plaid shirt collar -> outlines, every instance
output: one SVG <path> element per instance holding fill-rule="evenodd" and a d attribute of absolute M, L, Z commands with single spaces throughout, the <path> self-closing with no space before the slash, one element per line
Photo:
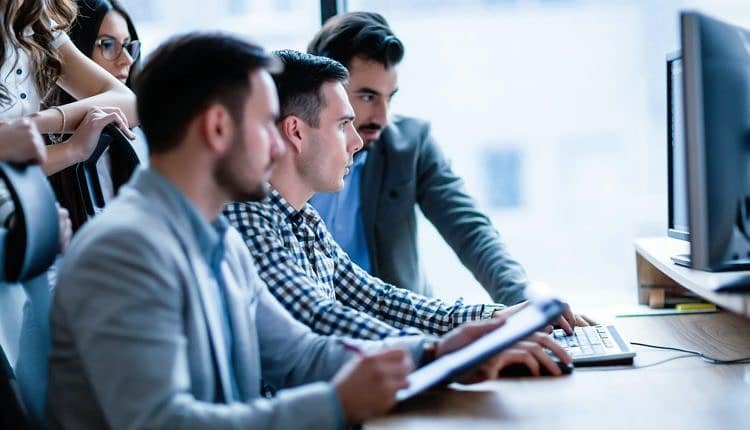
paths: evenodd
<path fill-rule="evenodd" d="M 300 225 L 304 221 L 315 225 L 320 221 L 320 217 L 315 211 L 313 207 L 307 203 L 298 212 L 275 188 L 271 187 L 267 198 L 270 204 L 275 208 L 283 215 L 285 220 L 296 226 Z"/>

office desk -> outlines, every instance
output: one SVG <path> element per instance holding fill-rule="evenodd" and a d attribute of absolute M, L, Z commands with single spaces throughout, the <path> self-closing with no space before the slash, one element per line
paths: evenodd
<path fill-rule="evenodd" d="M 366 429 L 577 429 L 750 429 L 750 370 L 746 364 L 721 366 L 711 365 L 698 358 L 682 358 L 649 367 L 643 367 L 685 354 L 634 346 L 637 353 L 634 368 L 578 368 L 569 377 L 525 378 L 489 382 L 472 386 L 453 386 L 449 389 L 427 392 L 403 404 L 387 416 L 367 423 Z M 750 321 L 729 313 L 628 318 L 620 318 L 613 321 L 628 340 L 698 350 L 716 358 L 729 359 L 750 356 Z"/>
<path fill-rule="evenodd" d="M 689 253 L 690 249 L 688 242 L 665 237 L 639 239 L 635 242 L 636 266 L 638 282 L 638 299 L 640 304 L 649 304 L 653 307 L 663 307 L 664 302 L 672 298 L 679 302 L 686 293 L 697 296 L 733 312 L 750 318 L 750 294 L 746 293 L 719 293 L 715 291 L 718 286 L 741 280 L 746 283 L 750 276 L 750 271 L 718 272 L 706 272 L 685 267 L 674 264 L 671 259 L 673 255 Z"/>

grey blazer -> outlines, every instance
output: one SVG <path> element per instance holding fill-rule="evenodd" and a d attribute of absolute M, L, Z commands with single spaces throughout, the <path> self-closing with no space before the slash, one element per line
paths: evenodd
<path fill-rule="evenodd" d="M 524 300 L 523 290 L 527 282 L 526 274 L 521 265 L 510 256 L 498 233 L 488 218 L 477 209 L 475 201 L 466 193 L 462 179 L 455 174 L 430 133 L 429 123 L 410 117 L 395 117 L 384 130 L 380 138 L 370 150 L 364 167 L 361 185 L 361 203 L 363 222 L 369 248 L 372 274 L 389 283 L 431 296 L 431 289 L 424 277 L 417 250 L 417 233 L 416 210 L 417 205 L 468 269 L 487 291 L 495 302 L 511 305 Z"/>
<path fill-rule="evenodd" d="M 142 171 L 103 212 L 81 229 L 69 248 L 61 268 L 51 316 L 52 345 L 46 417 L 53 428 L 86 429 L 90 428 L 137 429 L 145 428 L 238 429 L 336 428 L 342 425 L 341 407 L 333 386 L 323 381 L 328 380 L 351 355 L 329 338 L 316 335 L 294 319 L 275 301 L 258 277 L 247 249 L 236 231 L 231 228 L 226 238 L 227 249 L 222 268 L 227 286 L 231 325 L 234 334 L 233 361 L 242 402 L 222 405 L 215 400 L 229 388 L 226 361 L 213 359 L 211 343 L 217 356 L 227 353 L 211 334 L 223 329 L 205 293 L 212 276 L 200 252 L 186 215 L 165 181 L 150 171 Z M 261 380 L 283 390 L 273 399 L 260 398 Z M 418 360 L 420 340 L 414 338 L 391 343 L 409 348 Z M 359 342 L 361 347 L 372 350 L 383 344 Z"/>

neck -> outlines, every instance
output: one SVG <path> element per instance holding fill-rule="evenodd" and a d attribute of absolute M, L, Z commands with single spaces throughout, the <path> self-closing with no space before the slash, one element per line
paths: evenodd
<path fill-rule="evenodd" d="M 173 151 L 166 154 L 150 155 L 150 167 L 163 176 L 185 196 L 196 208 L 207 221 L 212 221 L 217 218 L 226 203 L 230 200 L 223 189 L 217 185 L 212 175 L 213 167 L 201 161 L 201 157 L 193 156 L 183 156 L 179 151 Z"/>
<path fill-rule="evenodd" d="M 305 183 L 289 160 L 283 160 L 278 163 L 274 170 L 270 180 L 271 184 L 287 202 L 289 202 L 298 212 L 310 199 L 314 195 L 315 191 Z"/>

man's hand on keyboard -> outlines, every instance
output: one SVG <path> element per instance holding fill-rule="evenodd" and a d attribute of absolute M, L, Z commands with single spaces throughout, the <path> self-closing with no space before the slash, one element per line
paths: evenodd
<path fill-rule="evenodd" d="M 521 364 L 528 368 L 531 376 L 541 376 L 542 368 L 546 369 L 548 374 L 555 376 L 561 376 L 563 372 L 550 354 L 554 355 L 562 362 L 568 365 L 572 365 L 572 359 L 566 351 L 548 334 L 541 332 L 537 332 L 526 339 L 517 343 L 510 348 L 497 355 L 483 364 L 479 370 L 457 381 L 464 384 L 480 382 L 484 380 L 497 378 L 503 369 L 512 365 Z"/>
<path fill-rule="evenodd" d="M 564 330 L 566 334 L 570 335 L 573 334 L 573 327 L 578 326 L 587 326 L 594 325 L 597 323 L 590 318 L 589 318 L 581 314 L 574 314 L 569 306 L 566 302 L 563 313 L 555 322 L 555 326 L 556 326 Z M 551 333 L 551 329 L 547 331 Z"/>
<path fill-rule="evenodd" d="M 458 382 L 466 384 L 475 383 L 497 378 L 502 369 L 512 364 L 524 364 L 529 368 L 532 375 L 540 376 L 542 366 L 548 370 L 551 375 L 562 375 L 560 367 L 555 363 L 546 350 L 548 350 L 561 361 L 567 364 L 572 364 L 572 359 L 565 351 L 549 334 L 538 332 L 526 339 L 517 343 L 510 348 L 491 358 L 470 374 L 462 378 Z M 445 335 L 437 345 L 436 358 L 461 348 L 479 338 L 490 331 L 502 325 L 508 315 L 488 321 L 479 321 L 466 323 Z"/>
<path fill-rule="evenodd" d="M 574 314 L 571 310 L 570 306 L 566 303 L 565 310 L 558 320 L 556 320 L 554 325 L 564 330 L 569 335 L 573 333 L 573 326 L 583 326 L 596 325 L 596 322 L 589 318 L 581 314 Z M 529 302 L 525 301 L 518 304 L 493 312 L 493 318 L 499 318 L 504 319 L 524 308 Z M 549 325 L 544 332 L 551 333 L 554 327 Z"/>

